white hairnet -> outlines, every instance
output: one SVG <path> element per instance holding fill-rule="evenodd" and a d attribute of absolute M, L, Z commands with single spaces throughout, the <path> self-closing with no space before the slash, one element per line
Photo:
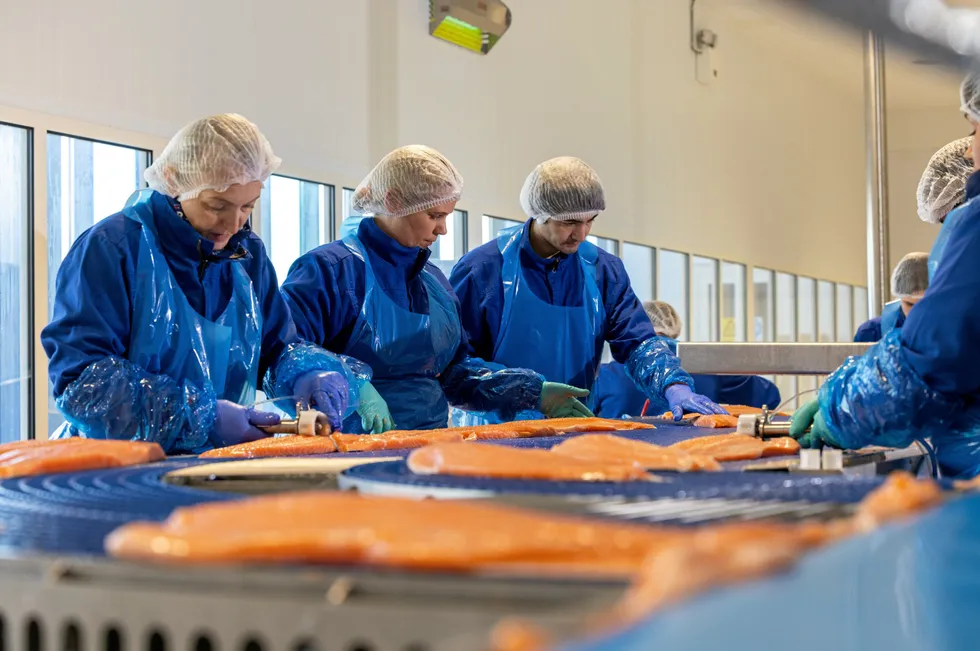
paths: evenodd
<path fill-rule="evenodd" d="M 145 171 L 144 176 L 150 188 L 182 201 L 195 198 L 204 190 L 224 191 L 236 184 L 242 185 L 258 181 L 265 182 L 281 163 L 281 159 L 275 156 L 268 141 L 255 125 L 242 116 L 234 114 L 223 114 L 200 119 L 184 127 L 173 137 L 157 160 Z"/>
<path fill-rule="evenodd" d="M 583 161 L 573 157 L 560 157 L 543 162 L 536 167 L 527 178 L 521 191 L 520 200 L 522 208 L 526 214 L 540 223 L 544 223 L 552 219 L 559 221 L 574 221 L 593 217 L 605 209 L 604 191 L 602 183 L 596 172 Z"/>
<path fill-rule="evenodd" d="M 681 335 L 682 324 L 681 319 L 674 307 L 667 303 L 662 301 L 644 301 L 643 304 L 644 309 L 651 321 L 657 334 L 663 336 L 673 339 L 677 339 Z"/>
<path fill-rule="evenodd" d="M 976 73 L 972 73 L 962 82 L 961 89 L 961 110 L 971 118 L 975 122 L 980 123 L 980 74 Z"/>
<path fill-rule="evenodd" d="M 929 162 L 920 181 L 917 191 L 918 214 L 924 222 L 936 224 L 941 222 L 950 212 L 965 200 L 965 188 L 968 178 L 974 171 L 972 162 L 966 156 L 972 142 L 972 138 L 964 138 L 948 144 L 936 153 Z"/>
<path fill-rule="evenodd" d="M 891 293 L 897 298 L 905 298 L 923 294 L 929 286 L 928 262 L 929 254 L 920 252 L 906 254 L 894 269 L 891 280 Z"/>
<path fill-rule="evenodd" d="M 420 145 L 411 145 L 398 148 L 384 157 L 355 190 L 352 203 L 353 211 L 361 214 L 400 217 L 424 211 L 438 205 L 459 200 L 463 186 L 463 179 L 451 162 L 435 149 Z"/>

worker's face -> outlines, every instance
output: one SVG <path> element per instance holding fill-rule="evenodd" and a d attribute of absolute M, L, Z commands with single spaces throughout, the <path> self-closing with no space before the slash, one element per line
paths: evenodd
<path fill-rule="evenodd" d="M 589 219 L 580 221 L 566 221 L 550 220 L 543 224 L 538 224 L 536 229 L 550 245 L 562 253 L 567 255 L 574 254 L 590 233 L 596 216 Z"/>
<path fill-rule="evenodd" d="M 215 251 L 225 248 L 232 237 L 244 226 L 260 196 L 263 185 L 259 180 L 245 185 L 233 185 L 223 192 L 205 190 L 196 198 L 181 202 L 181 206 L 188 222 L 201 236 L 213 242 Z"/>
<path fill-rule="evenodd" d="M 454 212 L 456 201 L 451 201 L 436 206 L 424 211 L 397 218 L 385 217 L 381 218 L 385 223 L 384 230 L 403 246 L 429 248 L 437 241 L 438 237 L 447 233 L 447 219 Z"/>
<path fill-rule="evenodd" d="M 904 314 L 908 316 L 913 307 L 922 299 L 922 295 L 915 295 L 917 296 L 906 297 L 901 299 L 901 308 Z"/>

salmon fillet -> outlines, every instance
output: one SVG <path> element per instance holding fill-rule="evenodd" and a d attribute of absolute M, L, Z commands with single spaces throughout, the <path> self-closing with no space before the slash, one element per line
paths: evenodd
<path fill-rule="evenodd" d="M 782 437 L 770 439 L 762 439 L 742 434 L 722 434 L 724 435 L 707 436 L 695 438 L 673 444 L 670 448 L 693 454 L 709 456 L 720 462 L 756 459 L 764 457 L 794 454 L 800 449 L 799 443 L 789 437 Z"/>
<path fill-rule="evenodd" d="M 47 441 L 19 441 L 0 445 L 0 478 L 8 478 L 138 465 L 165 459 L 166 455 L 159 444 L 137 441 L 105 440 L 73 437 Z"/>
<path fill-rule="evenodd" d="M 568 439 L 551 448 L 552 453 L 570 456 L 575 458 L 598 462 L 614 463 L 621 462 L 634 462 L 643 467 L 650 470 L 699 471 L 720 471 L 722 466 L 710 456 L 689 454 L 683 451 L 612 435 L 587 434 Z"/>
<path fill-rule="evenodd" d="M 437 430 L 403 431 L 391 431 L 381 434 L 371 435 L 334 434 L 330 436 L 336 443 L 338 449 L 342 452 L 353 452 L 387 450 L 419 448 L 431 444 L 447 442 L 463 442 L 463 436 L 458 432 L 447 429 Z"/>
<path fill-rule="evenodd" d="M 423 475 L 440 474 L 462 476 L 563 481 L 623 481 L 648 478 L 643 468 L 634 462 L 620 460 L 615 462 L 587 461 L 538 449 L 521 449 L 478 443 L 447 443 L 428 446 L 412 452 L 407 459 L 408 468 L 414 473 Z"/>
<path fill-rule="evenodd" d="M 337 445 L 331 436 L 282 436 L 261 439 L 245 443 L 214 449 L 201 454 L 200 458 L 252 458 L 302 456 L 337 452 Z"/>
<path fill-rule="evenodd" d="M 854 517 L 855 528 L 862 532 L 874 529 L 881 525 L 933 507 L 941 503 L 943 498 L 940 486 L 930 479 L 917 479 L 908 473 L 899 471 L 889 474 L 884 483 L 862 500 Z"/>
<path fill-rule="evenodd" d="M 694 426 L 702 428 L 711 428 L 715 429 L 726 428 L 737 428 L 738 417 L 733 415 L 700 415 L 694 422 Z"/>
<path fill-rule="evenodd" d="M 693 420 L 695 426 L 706 428 L 733 428 L 737 427 L 738 416 L 748 414 L 759 415 L 763 412 L 760 408 L 738 405 L 731 405 L 723 404 L 719 405 L 729 413 L 728 414 L 714 415 L 685 414 L 682 420 Z M 668 411 L 663 414 L 660 418 L 667 419 L 673 419 L 672 413 Z M 787 417 L 790 415 L 783 412 L 775 412 L 775 415 Z"/>
<path fill-rule="evenodd" d="M 203 504 L 175 510 L 165 522 L 134 522 L 118 528 L 106 538 L 106 552 L 117 558 L 176 563 L 346 563 L 393 567 L 466 571 L 542 565 L 564 573 L 594 574 L 597 566 L 623 577 L 638 572 L 648 551 L 679 535 L 688 535 L 677 530 L 558 516 L 477 502 L 422 500 L 370 497 L 338 492 L 306 492 L 271 495 L 229 502 Z"/>
<path fill-rule="evenodd" d="M 486 440 L 554 436 L 564 434 L 588 432 L 632 431 L 656 428 L 650 424 L 628 421 L 597 418 L 563 418 L 553 419 L 516 421 L 500 424 L 483 425 L 466 428 L 456 428 L 464 433 L 464 438 L 471 440 Z"/>

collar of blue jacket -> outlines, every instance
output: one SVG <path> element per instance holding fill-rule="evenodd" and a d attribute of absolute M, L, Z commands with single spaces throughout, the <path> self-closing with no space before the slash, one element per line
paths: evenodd
<path fill-rule="evenodd" d="M 201 262 L 216 262 L 229 259 L 235 259 L 251 256 L 242 243 L 251 233 L 250 220 L 233 236 L 222 250 L 215 251 L 213 242 L 200 235 L 187 220 L 180 215 L 181 207 L 175 200 L 160 193 L 154 193 L 150 200 L 153 204 L 153 221 L 158 234 L 159 244 L 168 260 L 179 259 L 192 259 Z"/>

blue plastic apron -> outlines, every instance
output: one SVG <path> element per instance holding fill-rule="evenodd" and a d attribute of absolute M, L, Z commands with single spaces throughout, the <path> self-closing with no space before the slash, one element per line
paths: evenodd
<path fill-rule="evenodd" d="M 365 363 L 373 369 L 372 384 L 385 400 L 398 429 L 432 429 L 446 427 L 448 419 L 448 404 L 438 377 L 454 358 L 462 341 L 462 328 L 452 296 L 427 269 L 423 268 L 421 276 L 429 301 L 429 314 L 416 314 L 398 305 L 389 298 L 378 284 L 364 245 L 355 234 L 344 237 L 344 245 L 365 264 L 365 295 L 361 310 L 344 353 Z M 355 413 L 344 422 L 344 432 L 363 433 L 359 416 Z"/>
<path fill-rule="evenodd" d="M 973 199 L 959 206 L 948 214 L 941 227 L 940 232 L 930 252 L 928 263 L 928 271 L 930 283 L 931 283 L 935 273 L 938 268 L 948 241 L 962 222 L 968 212 L 967 207 L 976 199 Z"/>
<path fill-rule="evenodd" d="M 591 390 L 602 358 L 596 352 L 604 336 L 605 312 L 596 279 L 597 246 L 585 241 L 580 245 L 577 255 L 584 276 L 582 305 L 571 307 L 552 305 L 539 298 L 528 288 L 520 260 L 520 253 L 524 240 L 524 224 L 503 230 L 498 237 L 498 247 L 503 257 L 502 276 L 504 302 L 500 327 L 494 349 L 492 362 L 503 367 L 532 369 L 544 376 L 547 381 L 562 383 Z M 496 412 L 471 412 L 453 408 L 452 424 L 463 426 L 502 422 Z M 514 420 L 529 420 L 544 418 L 540 411 L 520 411 Z"/>
<path fill-rule="evenodd" d="M 132 324 L 127 359 L 150 373 L 166 375 L 178 382 L 189 382 L 201 389 L 210 384 L 217 397 L 242 404 L 254 403 L 257 387 L 262 335 L 262 315 L 252 282 L 242 264 L 232 262 L 233 291 L 227 306 L 215 322 L 203 317 L 191 305 L 175 279 L 159 246 L 153 213 L 153 191 L 146 190 L 129 198 L 122 213 L 143 225 L 133 290 Z M 52 436 L 58 438 L 76 433 L 67 423 Z"/>
<path fill-rule="evenodd" d="M 883 338 L 889 333 L 897 327 L 899 321 L 903 315 L 902 308 L 902 304 L 901 300 L 897 300 L 888 303 L 883 307 L 881 317 L 881 329 Z"/>

